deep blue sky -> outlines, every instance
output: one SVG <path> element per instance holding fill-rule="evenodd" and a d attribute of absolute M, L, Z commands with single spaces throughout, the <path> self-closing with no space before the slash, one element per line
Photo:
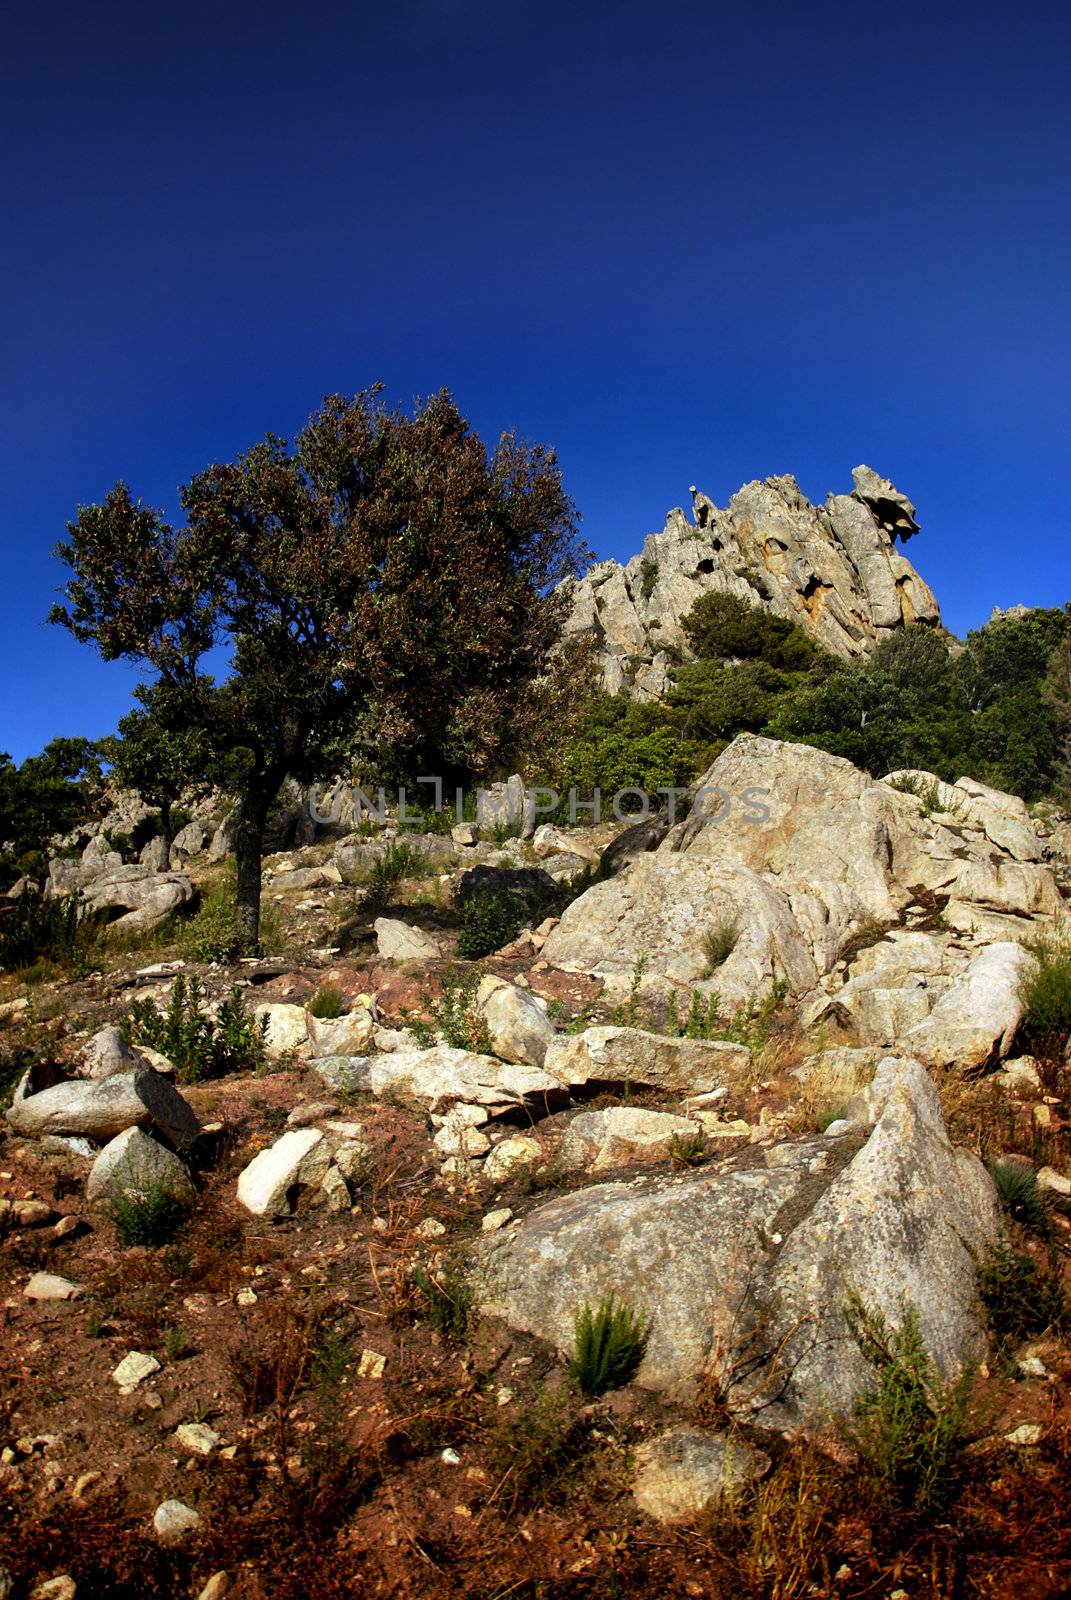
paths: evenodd
<path fill-rule="evenodd" d="M 908 548 L 958 633 L 982 622 L 994 603 L 1058 603 L 1071 596 L 1067 487 L 1071 128 L 1067 76 L 1071 29 L 1066 5 L 710 4 L 408 0 L 279 6 L 272 0 L 169 7 L 82 1 L 8 12 L 0 72 L 5 227 L 0 259 L 0 472 L 5 706 L 0 741 L 18 760 L 58 733 L 106 733 L 127 706 L 133 677 L 42 622 L 63 572 L 49 554 L 79 503 L 97 500 L 120 475 L 150 502 L 173 506 L 175 486 L 212 459 L 228 458 L 268 430 L 292 434 L 323 394 L 382 380 L 404 402 L 446 384 L 485 437 L 509 426 L 556 445 L 589 541 L 601 555 L 629 556 L 696 481 L 721 504 L 747 478 L 792 471 L 813 499 L 850 487 L 850 467 L 866 460 L 917 501 L 924 532 Z"/>

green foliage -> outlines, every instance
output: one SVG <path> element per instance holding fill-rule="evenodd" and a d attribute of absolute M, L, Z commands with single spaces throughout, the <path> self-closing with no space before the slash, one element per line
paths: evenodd
<path fill-rule="evenodd" d="M 376 915 L 389 906 L 394 891 L 401 880 L 423 876 L 429 868 L 426 857 L 405 839 L 390 844 L 384 857 L 376 862 L 370 871 L 361 901 L 361 910 L 368 915 Z"/>
<path fill-rule="evenodd" d="M 674 1133 L 669 1143 L 669 1156 L 675 1166 L 686 1168 L 702 1165 L 706 1158 L 706 1142 L 702 1129 L 697 1129 L 693 1134 L 685 1136 Z"/>
<path fill-rule="evenodd" d="M 596 787 L 601 790 L 606 806 L 617 791 L 633 787 L 653 796 L 659 788 L 684 787 L 696 777 L 708 753 L 703 744 L 683 731 L 684 721 L 682 713 L 660 705 L 634 702 L 618 696 L 600 695 L 587 700 L 577 714 L 559 766 L 548 781 L 563 797 L 557 818 L 568 820 L 566 795 L 574 787 L 580 800 L 590 797 Z"/>
<path fill-rule="evenodd" d="M 101 741 L 102 752 L 112 764 L 112 780 L 122 787 L 136 790 L 145 804 L 159 808 L 162 833 L 169 843 L 184 824 L 185 814 L 178 810 L 179 799 L 206 792 L 212 780 L 224 776 L 214 769 L 210 736 L 204 727 L 172 728 L 167 725 L 166 699 L 161 696 L 161 709 L 157 711 L 153 686 L 143 686 L 134 691 L 140 706 L 119 720 L 117 736 Z"/>
<path fill-rule="evenodd" d="M 646 555 L 641 558 L 640 565 L 640 591 L 643 599 L 648 600 L 651 596 L 657 583 L 659 571 L 657 559 Z"/>
<path fill-rule="evenodd" d="M 1035 1172 L 1030 1168 L 1014 1162 L 989 1161 L 987 1166 L 994 1183 L 1002 1207 L 1016 1222 L 1046 1233 L 1052 1223 L 1044 1195 L 1038 1186 Z"/>
<path fill-rule="evenodd" d="M 973 1369 L 969 1365 L 957 1380 L 946 1385 L 934 1368 L 924 1345 L 916 1309 L 906 1307 L 899 1327 L 890 1331 L 881 1315 L 867 1310 L 856 1297 L 845 1308 L 845 1316 L 856 1345 L 877 1376 L 857 1402 L 845 1433 L 873 1485 L 892 1502 L 922 1515 L 939 1511 L 954 1494 L 961 1475 L 964 1453 L 970 1440 L 969 1415 Z"/>
<path fill-rule="evenodd" d="M 478 1053 L 489 1053 L 490 1045 L 486 1022 L 475 1010 L 475 997 L 482 975 L 479 970 L 463 973 L 454 967 L 444 971 L 441 981 L 441 996 L 436 999 L 424 991 L 421 999 L 434 1020 L 432 1024 L 410 1018 L 405 1011 L 402 1018 L 413 1032 L 421 1048 L 430 1048 L 439 1040 L 449 1046 Z"/>
<path fill-rule="evenodd" d="M 723 965 L 733 952 L 739 940 L 741 930 L 739 920 L 736 916 L 728 916 L 721 919 L 706 930 L 703 939 L 703 950 L 706 963 L 706 977 L 710 975 Z"/>
<path fill-rule="evenodd" d="M 1023 975 L 1021 997 L 1024 1008 L 1023 1026 L 1029 1035 L 1044 1043 L 1071 1033 L 1071 943 L 1040 942 L 1029 946 L 1037 961 L 1036 969 Z"/>
<path fill-rule="evenodd" d="M 325 1020 L 335 1019 L 343 1014 L 343 997 L 337 987 L 330 985 L 322 985 L 307 1003 L 306 1010 L 315 1018 Z"/>
<path fill-rule="evenodd" d="M 760 660 L 773 667 L 794 671 L 810 666 L 818 654 L 817 647 L 800 626 L 776 615 L 763 606 L 733 594 L 712 591 L 702 595 L 682 621 L 684 632 L 695 654 L 702 659 Z"/>
<path fill-rule="evenodd" d="M 609 1391 L 623 1387 L 632 1380 L 643 1358 L 649 1333 L 649 1326 L 627 1306 L 615 1304 L 614 1294 L 609 1294 L 594 1311 L 587 1303 L 579 1310 L 575 1318 L 576 1351 L 569 1365 L 569 1374 L 586 1397 L 595 1398 Z"/>
<path fill-rule="evenodd" d="M 99 747 L 85 737 L 55 738 L 37 755 L 26 758 L 17 769 L 9 755 L 0 752 L 0 838 L 6 849 L 0 860 L 0 885 L 6 886 L 25 871 L 38 876 L 44 871 L 52 835 L 68 833 L 92 816 L 99 806 L 103 784 Z"/>
<path fill-rule="evenodd" d="M 770 720 L 791 685 L 789 675 L 759 660 L 726 666 L 715 660 L 702 660 L 681 666 L 673 671 L 668 703 L 682 718 L 682 728 L 690 739 L 709 743 L 729 741 L 742 731 L 759 731 Z"/>
<path fill-rule="evenodd" d="M 478 960 L 497 951 L 516 937 L 522 924 L 523 913 L 516 899 L 506 891 L 491 893 L 473 893 L 460 904 L 461 929 L 457 948 L 459 957 L 468 960 Z"/>
<path fill-rule="evenodd" d="M 611 1016 L 612 1025 L 633 1028 L 641 1027 L 640 1012 L 640 993 L 643 977 L 649 962 L 649 952 L 644 951 L 639 955 L 634 963 L 628 994 L 624 1002 L 613 1009 Z"/>
<path fill-rule="evenodd" d="M 473 1294 L 466 1281 L 459 1263 L 450 1261 L 435 1270 L 419 1265 L 412 1271 L 412 1281 L 426 1300 L 426 1318 L 433 1329 L 449 1342 L 456 1343 L 463 1338 L 467 1328 L 473 1301 Z"/>
<path fill-rule="evenodd" d="M 590 1422 L 579 1416 L 575 1397 L 546 1391 L 518 1410 L 506 1413 L 488 1443 L 489 1459 L 494 1479 L 502 1485 L 501 1504 L 512 1513 L 526 1512 L 560 1499 L 573 1489 L 593 1450 Z"/>
<path fill-rule="evenodd" d="M 15 1089 L 23 1075 L 33 1064 L 36 1058 L 33 1051 L 25 1047 L 0 1052 L 0 1111 L 4 1110 L 11 1104 Z"/>
<path fill-rule="evenodd" d="M 1068 1328 L 1069 1310 L 1059 1258 L 1054 1256 L 1044 1272 L 1030 1255 L 1016 1251 L 1003 1241 L 977 1273 L 979 1293 L 987 1312 L 992 1329 L 999 1339 L 1015 1342 L 1041 1335 L 1051 1330 L 1059 1332 Z"/>
<path fill-rule="evenodd" d="M 203 991 L 199 978 L 180 974 L 175 978 L 166 1013 L 161 1016 L 149 998 L 134 1002 L 122 1022 L 123 1031 L 133 1044 L 145 1045 L 169 1058 L 180 1081 L 193 1082 L 237 1071 L 264 1069 L 266 1021 L 258 1023 L 245 1009 L 240 988 L 235 985 L 228 998 L 219 1004 L 214 1020 L 203 1004 Z"/>
<path fill-rule="evenodd" d="M 226 964 L 236 959 L 243 947 L 238 910 L 236 881 L 232 872 L 215 890 L 203 895 L 197 912 L 179 925 L 176 940 L 179 951 L 185 959 L 197 962 Z M 262 908 L 260 919 L 260 948 L 265 953 L 276 953 L 283 948 L 282 924 L 278 908 L 270 904 Z"/>
<path fill-rule="evenodd" d="M 88 969 L 100 918 L 82 916 L 77 892 L 51 900 L 31 891 L 0 907 L 0 970 L 13 971 L 43 960 L 51 961 L 62 967 L 72 977 L 82 976 Z"/>
<path fill-rule="evenodd" d="M 136 1245 L 157 1247 L 169 1244 L 186 1219 L 188 1208 L 186 1201 L 164 1183 L 154 1182 L 143 1186 L 117 1186 L 111 1201 L 110 1213 L 122 1247 Z"/>

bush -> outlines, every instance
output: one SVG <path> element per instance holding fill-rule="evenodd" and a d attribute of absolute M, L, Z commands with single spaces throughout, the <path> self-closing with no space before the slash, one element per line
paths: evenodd
<path fill-rule="evenodd" d="M 100 919 L 81 916 L 79 895 L 72 894 L 56 899 L 47 899 L 32 890 L 16 901 L 4 904 L 0 921 L 0 969 L 10 971 L 31 966 L 43 959 L 55 962 L 74 976 L 80 976 L 87 970 L 92 944 Z"/>
<path fill-rule="evenodd" d="M 475 997 L 482 974 L 478 970 L 464 974 L 452 968 L 443 972 L 441 995 L 435 1000 L 426 992 L 422 993 L 422 1001 L 434 1020 L 432 1025 L 410 1018 L 407 1012 L 402 1012 L 403 1020 L 410 1028 L 422 1048 L 430 1048 L 439 1040 L 451 1047 L 479 1053 L 490 1053 L 490 1042 L 486 1022 L 475 1010 Z"/>
<path fill-rule="evenodd" d="M 240 988 L 235 986 L 227 999 L 220 1003 L 214 1020 L 203 1007 L 203 992 L 199 979 L 179 974 L 175 979 L 166 1013 L 161 1016 L 149 998 L 134 1002 L 122 1022 L 123 1031 L 132 1044 L 148 1046 L 169 1058 L 180 1081 L 189 1082 L 243 1070 L 261 1070 L 264 1066 L 266 1022 L 257 1023 L 245 1009 Z"/>
<path fill-rule="evenodd" d="M 385 856 L 374 864 L 370 872 L 361 902 L 361 910 L 368 915 L 378 914 L 390 904 L 391 896 L 398 883 L 404 879 L 422 876 L 428 870 L 428 863 L 423 854 L 404 840 L 390 845 Z"/>
<path fill-rule="evenodd" d="M 986 1164 L 993 1181 L 1002 1207 L 1016 1221 L 1046 1233 L 1050 1226 L 1050 1217 L 1047 1203 L 1037 1184 L 1036 1175 L 1033 1170 L 1017 1163 L 992 1161 Z"/>
<path fill-rule="evenodd" d="M 973 1370 L 969 1365 L 956 1381 L 946 1386 L 933 1366 L 924 1345 L 915 1308 L 907 1307 L 899 1329 L 890 1330 L 879 1313 L 867 1311 L 856 1297 L 845 1308 L 846 1321 L 859 1349 L 876 1374 L 876 1381 L 862 1394 L 844 1431 L 874 1487 L 891 1500 L 918 1513 L 936 1512 L 950 1499 L 958 1484 L 964 1453 L 970 1438 L 968 1416 Z"/>
<path fill-rule="evenodd" d="M 1071 1033 L 1071 944 L 1039 943 L 1030 947 L 1039 964 L 1034 971 L 1023 976 L 1020 996 L 1024 1007 L 1023 1025 L 1029 1035 L 1043 1043 Z"/>
<path fill-rule="evenodd" d="M 977 1273 L 979 1293 L 988 1315 L 993 1332 L 1001 1339 L 1017 1341 L 1043 1334 L 1050 1330 L 1063 1331 L 1068 1325 L 1068 1307 L 1058 1258 L 1052 1259 L 1047 1271 L 1042 1271 L 1031 1256 L 1016 1251 L 1003 1242 Z"/>
<path fill-rule="evenodd" d="M 473 1297 L 457 1262 L 451 1262 L 433 1271 L 419 1265 L 413 1270 L 412 1280 L 425 1299 L 427 1320 L 433 1329 L 449 1342 L 457 1342 L 462 1339 L 467 1328 Z"/>
<path fill-rule="evenodd" d="M 178 950 L 186 959 L 198 962 L 227 964 L 237 957 L 241 944 L 238 931 L 236 901 L 236 882 L 232 874 L 216 889 L 203 897 L 198 911 L 181 925 L 177 939 Z M 261 905 L 260 944 L 264 953 L 277 953 L 283 946 L 279 909 L 269 903 Z"/>
<path fill-rule="evenodd" d="M 523 913 L 516 899 L 506 891 L 494 893 L 470 895 L 460 906 L 461 930 L 457 948 L 460 958 L 468 960 L 478 960 L 496 951 L 513 940 L 520 930 Z"/>
<path fill-rule="evenodd" d="M 570 1376 L 589 1399 L 628 1384 L 635 1374 L 643 1358 L 649 1334 L 649 1327 L 627 1307 L 615 1305 L 614 1296 L 609 1294 L 594 1312 L 587 1303 L 577 1314 L 575 1320 L 576 1351 L 569 1365 Z"/>
<path fill-rule="evenodd" d="M 168 1244 L 185 1220 L 188 1208 L 185 1200 L 163 1183 L 155 1182 L 140 1188 L 118 1186 L 111 1202 L 110 1213 L 122 1246 L 138 1245 L 156 1247 Z"/>
<path fill-rule="evenodd" d="M 319 988 L 309 1001 L 306 1008 L 309 1014 L 318 1019 L 325 1020 L 335 1019 L 343 1014 L 343 999 L 340 991 L 332 985 L 324 985 Z"/>
<path fill-rule="evenodd" d="M 814 643 L 799 625 L 777 616 L 763 606 L 730 593 L 712 591 L 702 595 L 682 621 L 683 630 L 695 654 L 701 658 L 760 660 L 780 669 L 797 670 L 809 666 L 819 653 Z"/>
<path fill-rule="evenodd" d="M 703 949 L 706 962 L 706 976 L 709 976 L 724 964 L 735 948 L 740 936 L 740 925 L 737 916 L 723 918 L 707 930 L 703 939 Z"/>

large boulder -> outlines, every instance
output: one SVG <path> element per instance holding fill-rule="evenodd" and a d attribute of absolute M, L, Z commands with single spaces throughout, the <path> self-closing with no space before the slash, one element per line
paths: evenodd
<path fill-rule="evenodd" d="M 376 936 L 378 953 L 381 958 L 392 960 L 432 960 L 438 958 L 440 951 L 437 942 L 424 931 L 397 919 L 377 917 L 373 925 Z"/>
<path fill-rule="evenodd" d="M 440 1045 L 429 1049 L 399 1050 L 381 1055 L 316 1059 L 310 1064 L 324 1083 L 333 1091 L 347 1090 L 394 1098 L 417 1109 L 432 1112 L 444 1112 L 458 1102 L 484 1108 L 488 1117 L 528 1107 L 541 1114 L 563 1102 L 563 1086 L 558 1080 L 535 1066 L 509 1063 L 461 1049 Z"/>
<path fill-rule="evenodd" d="M 271 1146 L 257 1154 L 238 1177 L 237 1197 L 242 1206 L 253 1215 L 274 1217 L 287 1214 L 292 1208 L 295 1191 L 301 1187 L 315 1188 L 321 1185 L 331 1164 L 331 1146 L 322 1131 L 313 1127 L 288 1131 Z"/>
<path fill-rule="evenodd" d="M 698 1124 L 680 1116 L 639 1107 L 615 1106 L 577 1114 L 571 1121 L 559 1148 L 559 1160 L 565 1170 L 577 1170 L 595 1173 L 633 1164 L 668 1163 L 675 1144 L 692 1139 L 701 1131 Z"/>
<path fill-rule="evenodd" d="M 93 1204 L 113 1200 L 120 1194 L 143 1197 L 157 1190 L 163 1190 L 189 1202 L 195 1198 L 195 1190 L 186 1167 L 177 1156 L 138 1127 L 130 1127 L 110 1141 L 95 1159 L 87 1180 L 86 1199 Z"/>
<path fill-rule="evenodd" d="M 82 902 L 88 912 L 106 916 L 112 929 L 124 931 L 151 931 L 179 909 L 193 904 L 196 898 L 196 888 L 186 875 L 174 872 L 159 873 L 139 864 L 126 866 L 119 865 L 81 887 Z"/>
<path fill-rule="evenodd" d="M 99 1081 L 79 1079 L 60 1082 L 24 1097 L 16 1096 L 6 1116 L 13 1131 L 25 1137 L 43 1137 L 47 1135 L 82 1135 L 95 1140 L 108 1140 L 133 1126 L 153 1126 L 178 1148 L 190 1144 L 201 1128 L 188 1103 L 168 1080 L 146 1066 L 131 1072 L 118 1073 Z"/>
<path fill-rule="evenodd" d="M 492 1052 L 504 1061 L 543 1066 L 547 1051 L 556 1037 L 555 1027 L 548 1017 L 545 1004 L 541 1004 L 530 992 L 493 975 L 487 975 L 480 981 L 476 996 L 476 1010 L 485 1020 Z"/>
<path fill-rule="evenodd" d="M 594 1085 L 617 1087 L 626 1084 L 660 1089 L 672 1094 L 697 1095 L 724 1088 L 749 1070 L 752 1054 L 746 1046 L 722 1041 L 708 1041 L 674 1037 L 621 1026 L 596 1025 L 577 1035 L 558 1035 L 545 1053 L 544 1064 L 546 1071 L 572 1088 Z"/>
<path fill-rule="evenodd" d="M 637 1381 L 685 1400 L 706 1377 L 724 1390 L 733 1409 L 744 1418 L 760 1412 L 765 1425 L 789 1427 L 848 1411 L 870 1375 L 848 1329 L 843 1310 L 853 1296 L 895 1326 L 914 1307 L 927 1351 L 948 1376 L 982 1348 L 986 1330 L 974 1274 L 997 1240 L 1001 1218 L 993 1185 L 980 1160 L 948 1142 L 934 1085 L 918 1061 L 890 1058 L 881 1065 L 869 1102 L 872 1130 L 772 1146 L 762 1167 L 601 1184 L 559 1197 L 529 1213 L 518 1226 L 477 1246 L 472 1280 L 482 1309 L 567 1351 L 573 1349 L 575 1313 L 613 1293 L 650 1321 L 650 1334 Z"/>
<path fill-rule="evenodd" d="M 903 1047 L 928 1066 L 979 1066 L 1007 1056 L 1023 1016 L 1023 985 L 1037 965 L 1036 958 L 1020 945 L 1003 941 L 984 948 L 970 962 L 964 974 L 944 991 L 928 1016 L 903 1034 Z"/>

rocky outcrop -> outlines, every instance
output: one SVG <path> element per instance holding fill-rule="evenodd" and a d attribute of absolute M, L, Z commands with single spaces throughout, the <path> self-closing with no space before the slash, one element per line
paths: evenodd
<path fill-rule="evenodd" d="M 849 1331 L 843 1308 L 854 1297 L 894 1326 L 914 1307 L 927 1350 L 943 1374 L 953 1374 L 985 1345 L 984 1315 L 977 1296 L 975 1270 L 999 1237 L 999 1208 L 992 1182 L 978 1158 L 949 1144 L 934 1083 L 918 1061 L 892 1058 L 881 1064 L 867 1103 L 873 1128 L 768 1147 L 764 1166 L 596 1185 L 559 1196 L 528 1214 L 519 1225 L 477 1247 L 472 1279 L 483 1311 L 571 1351 L 577 1311 L 614 1293 L 650 1324 L 638 1383 L 686 1400 L 704 1378 L 722 1390 L 732 1413 L 787 1428 L 849 1411 L 869 1371 Z"/>
<path fill-rule="evenodd" d="M 681 621 L 701 595 L 712 590 L 732 593 L 801 625 L 819 645 L 846 659 L 868 653 L 881 638 L 910 622 L 941 623 L 935 596 L 897 546 L 918 532 L 914 508 L 890 483 L 864 465 L 854 469 L 851 493 L 829 496 L 823 507 L 812 506 L 790 475 L 745 484 L 722 511 L 700 491 L 692 489 L 693 522 L 678 507 L 669 512 L 664 530 L 647 537 L 642 552 L 623 566 L 611 560 L 595 566 L 575 587 L 567 632 L 595 635 L 604 684 L 609 693 L 626 691 L 639 699 L 655 699 L 666 690 L 672 650 L 686 648 Z"/>

